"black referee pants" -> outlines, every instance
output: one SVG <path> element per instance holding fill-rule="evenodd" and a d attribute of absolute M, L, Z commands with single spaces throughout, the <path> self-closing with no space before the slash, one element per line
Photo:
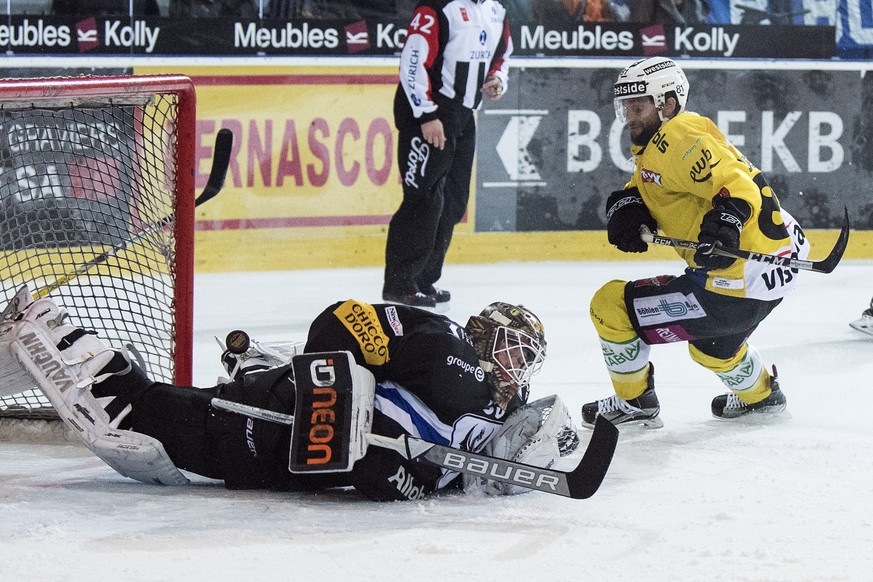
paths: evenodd
<path fill-rule="evenodd" d="M 466 212 L 469 196 L 476 139 L 476 127 L 472 110 L 456 106 L 442 117 L 447 139 L 445 148 L 440 151 L 424 141 L 419 123 L 399 128 L 398 159 L 403 191 L 402 203 L 390 221 L 386 246 L 386 265 L 383 291 L 398 294 L 428 292 L 441 275 L 444 260 L 451 241 L 454 226 L 460 222 Z"/>

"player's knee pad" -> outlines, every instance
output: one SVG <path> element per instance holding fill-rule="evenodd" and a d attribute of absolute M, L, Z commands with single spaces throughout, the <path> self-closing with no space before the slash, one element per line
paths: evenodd
<path fill-rule="evenodd" d="M 613 386 L 619 396 L 626 399 L 638 396 L 647 387 L 647 382 L 651 347 L 638 336 L 631 323 L 625 305 L 625 281 L 613 280 L 601 287 L 595 294 L 591 301 L 591 317 L 598 334 L 605 363 L 613 382 Z"/>
<path fill-rule="evenodd" d="M 590 316 L 597 332 L 599 337 L 612 342 L 625 342 L 637 336 L 631 323 L 625 304 L 625 291 L 626 281 L 614 280 L 602 286 L 593 296 L 590 303 Z"/>
<path fill-rule="evenodd" d="M 26 306 L 23 311 L 0 324 L 0 361 L 3 367 L 15 368 L 15 362 L 24 374 L 9 374 L 23 381 L 30 377 L 30 388 L 36 387 L 47 397 L 61 418 L 83 441 L 88 448 L 122 475 L 150 483 L 182 483 L 188 481 L 175 467 L 158 441 L 145 435 L 119 429 L 91 392 L 92 386 L 115 374 L 131 371 L 129 360 L 107 346 L 95 335 L 70 325 L 66 312 L 48 299 L 40 299 Z"/>

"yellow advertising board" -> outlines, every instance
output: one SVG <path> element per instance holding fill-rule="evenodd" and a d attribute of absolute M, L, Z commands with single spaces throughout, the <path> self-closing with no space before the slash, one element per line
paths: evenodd
<path fill-rule="evenodd" d="M 200 270 L 224 270 L 225 262 L 257 269 L 381 264 L 388 222 L 401 201 L 402 193 L 396 159 L 397 132 L 393 124 L 393 102 L 397 81 L 397 67 L 231 67 L 137 68 L 135 74 L 181 73 L 191 77 L 197 92 L 196 185 L 202 189 L 209 175 L 214 137 L 221 128 L 233 130 L 235 141 L 223 194 L 197 209 L 197 262 Z M 472 232 L 473 217 L 469 213 L 455 232 Z M 264 250 L 251 258 L 249 248 Z M 475 206 L 471 196 L 470 213 Z"/>

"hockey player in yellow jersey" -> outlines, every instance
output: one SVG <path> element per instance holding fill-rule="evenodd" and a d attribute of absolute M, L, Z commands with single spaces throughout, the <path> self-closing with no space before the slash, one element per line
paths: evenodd
<path fill-rule="evenodd" d="M 692 359 L 715 374 L 729 391 L 713 399 L 711 409 L 715 417 L 729 419 L 751 414 L 777 414 L 786 409 L 786 399 L 776 379 L 776 369 L 768 370 L 758 352 L 746 340 L 797 282 L 797 270 L 770 264 L 739 260 L 710 253 L 714 245 L 805 259 L 810 247 L 800 226 L 781 205 L 760 170 L 729 142 L 712 120 L 686 110 L 690 84 L 681 68 L 669 58 L 655 57 L 635 62 L 621 72 L 614 86 L 615 116 L 629 127 L 635 164 L 633 174 L 623 189 L 610 194 L 606 204 L 608 241 L 624 252 L 645 252 L 649 246 L 639 237 L 642 226 L 669 237 L 696 240 L 703 245 L 698 250 L 676 249 L 688 265 L 682 276 L 662 275 L 638 281 L 609 281 L 592 297 L 590 314 L 599 337 L 615 395 L 582 406 L 583 423 L 592 424 L 599 414 L 616 423 L 633 423 L 653 428 L 663 426 L 649 355 L 653 344 L 686 341 Z"/>

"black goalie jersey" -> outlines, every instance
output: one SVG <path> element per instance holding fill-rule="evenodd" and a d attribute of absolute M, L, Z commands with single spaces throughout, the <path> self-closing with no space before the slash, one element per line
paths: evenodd
<path fill-rule="evenodd" d="M 491 402 L 491 392 L 478 358 L 462 326 L 441 315 L 410 307 L 388 304 L 369 304 L 349 299 L 328 307 L 311 325 L 305 352 L 349 350 L 358 362 L 374 374 L 376 385 L 374 433 L 395 437 L 405 433 L 433 442 L 476 452 L 480 451 L 501 426 L 506 414 Z M 352 473 L 353 486 L 375 499 L 414 499 L 446 486 L 458 475 L 454 472 L 403 459 L 398 453 L 371 446 L 365 458 L 358 461 Z"/>

